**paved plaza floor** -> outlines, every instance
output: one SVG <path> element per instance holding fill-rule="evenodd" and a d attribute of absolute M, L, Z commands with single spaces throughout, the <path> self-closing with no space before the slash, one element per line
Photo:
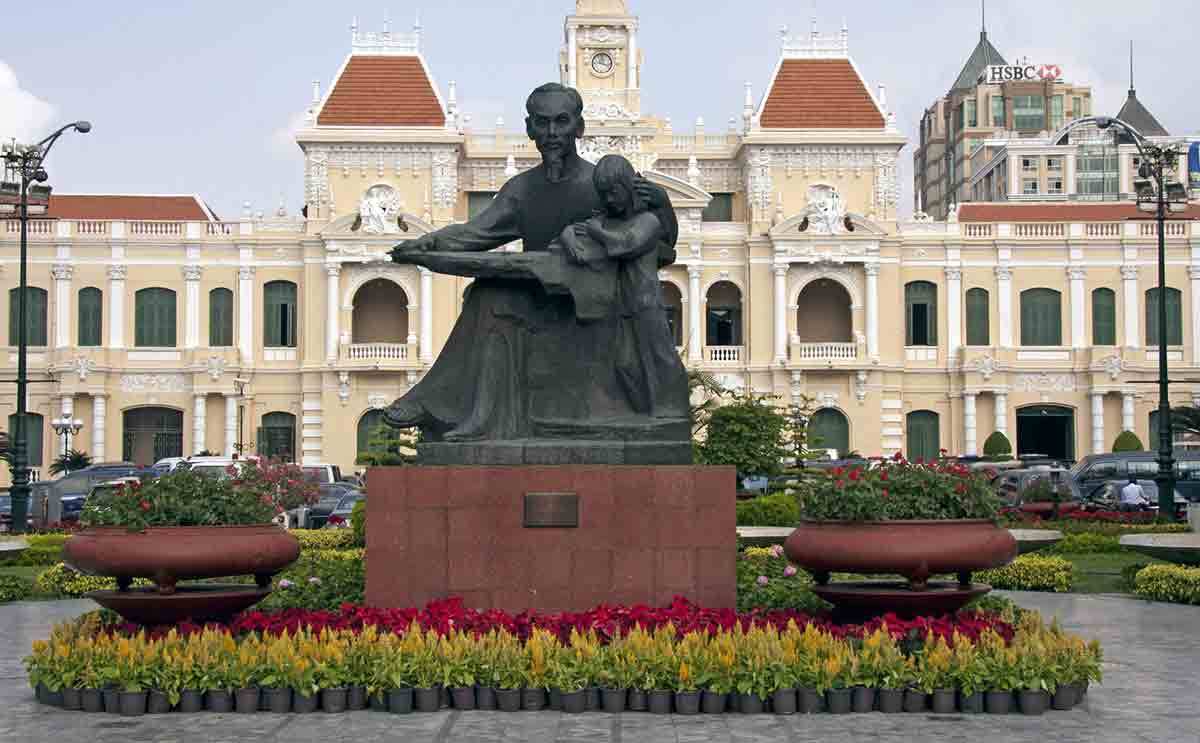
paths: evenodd
<path fill-rule="evenodd" d="M 1092 689 L 1087 702 L 1072 712 L 1051 712 L 1040 718 L 914 714 L 823 715 L 790 717 L 725 715 L 714 717 L 652 716 L 644 713 L 563 715 L 558 713 L 446 712 L 397 716 L 371 712 L 299 715 L 173 714 L 133 718 L 65 711 L 38 706 L 25 680 L 21 661 L 34 639 L 46 637 L 52 624 L 92 608 L 89 601 L 8 604 L 0 608 L 0 742 L 51 741 L 55 743 L 162 742 L 178 743 L 348 741 L 359 743 L 388 740 L 440 743 L 447 741 L 650 743 L 679 742 L 784 743 L 873 741 L 915 743 L 927 741 L 1076 743 L 1107 741 L 1115 742 L 1200 742 L 1200 608 L 1149 603 L 1118 597 L 1004 592 L 1020 604 L 1058 617 L 1066 629 L 1100 639 L 1105 648 L 1104 685 Z"/>

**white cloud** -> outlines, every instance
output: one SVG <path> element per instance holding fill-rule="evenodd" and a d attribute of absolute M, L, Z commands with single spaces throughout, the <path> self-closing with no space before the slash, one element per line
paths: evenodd
<path fill-rule="evenodd" d="M 296 132 L 308 125 L 307 112 L 297 112 L 290 117 L 287 125 L 276 129 L 270 135 L 268 143 L 269 150 L 275 155 L 282 158 L 296 158 L 299 154 L 298 146 L 295 139 Z"/>
<path fill-rule="evenodd" d="M 28 143 L 39 139 L 47 133 L 55 114 L 55 107 L 26 90 L 21 88 L 14 70 L 7 64 L 0 60 L 0 140 L 7 141 L 13 138 L 20 142 Z"/>

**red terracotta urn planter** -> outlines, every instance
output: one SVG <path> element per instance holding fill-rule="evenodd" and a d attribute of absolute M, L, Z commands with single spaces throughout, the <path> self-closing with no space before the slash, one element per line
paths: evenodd
<path fill-rule="evenodd" d="M 878 574 L 898 574 L 907 578 L 911 589 L 922 590 L 931 574 L 956 574 L 962 583 L 969 583 L 970 572 L 1006 565 L 1017 556 L 1017 544 L 1012 535 L 989 520 L 862 521 L 802 521 L 785 542 L 784 551 L 791 561 L 813 573 L 819 584 L 827 582 L 830 573 L 839 572 Z"/>
<path fill-rule="evenodd" d="M 142 531 L 132 532 L 122 527 L 93 527 L 85 529 L 69 538 L 63 548 L 65 562 L 74 569 L 89 574 L 116 577 L 121 590 L 127 589 L 133 578 L 148 578 L 157 583 L 159 594 L 174 594 L 176 581 L 240 575 L 254 575 L 260 588 L 268 586 L 272 576 L 296 560 L 300 554 L 300 545 L 295 537 L 275 523 L 239 526 L 150 527 Z"/>

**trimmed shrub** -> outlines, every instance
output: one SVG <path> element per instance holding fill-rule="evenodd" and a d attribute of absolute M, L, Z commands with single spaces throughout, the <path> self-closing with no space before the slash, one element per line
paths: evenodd
<path fill-rule="evenodd" d="M 1134 583 L 1136 595 L 1146 599 L 1165 602 L 1200 605 L 1200 568 L 1161 564 L 1148 566 L 1136 573 Z"/>
<path fill-rule="evenodd" d="M 1115 440 L 1112 449 L 1112 453 L 1131 452 L 1139 452 L 1144 450 L 1142 442 L 1134 432 L 1130 431 L 1122 431 Z"/>
<path fill-rule="evenodd" d="M 43 571 L 36 578 L 34 584 L 38 593 L 57 597 L 79 597 L 90 591 L 97 590 L 116 590 L 116 579 L 111 577 L 91 576 L 75 571 L 64 563 L 59 562 Z M 133 585 L 138 586 L 153 585 L 150 581 L 143 579 L 135 579 Z"/>
<path fill-rule="evenodd" d="M 365 547 L 366 543 L 366 501 L 362 500 L 354 504 L 352 509 L 351 520 L 351 530 L 354 536 L 354 547 Z"/>
<path fill-rule="evenodd" d="M 29 597 L 33 590 L 33 582 L 26 578 L 18 576 L 0 575 L 0 603 L 5 603 L 23 600 Z"/>
<path fill-rule="evenodd" d="M 828 605 L 811 592 L 812 579 L 809 573 L 790 565 L 781 548 L 750 548 L 738 555 L 737 568 L 737 607 L 739 611 L 766 610 L 798 610 L 813 613 L 826 610 Z"/>
<path fill-rule="evenodd" d="M 1070 591 L 1073 580 L 1073 563 L 1061 557 L 1044 557 L 1035 554 L 1021 555 L 1009 565 L 1004 567 L 976 572 L 973 577 L 976 581 L 989 584 L 995 589 L 1062 592 Z"/>
<path fill-rule="evenodd" d="M 776 493 L 738 502 L 736 506 L 736 521 L 738 526 L 771 526 L 788 527 L 795 526 L 800 518 L 797 498 L 791 493 Z"/>
<path fill-rule="evenodd" d="M 983 448 L 983 453 L 985 457 L 996 459 L 1009 457 L 1012 453 L 1012 447 L 1011 443 L 1005 434 L 999 431 L 995 431 L 985 440 Z"/>
<path fill-rule="evenodd" d="M 355 548 L 354 537 L 350 529 L 294 529 L 289 532 L 296 537 L 300 543 L 302 552 L 306 552 L 314 550 L 342 550 Z"/>
<path fill-rule="evenodd" d="M 264 611 L 289 609 L 324 610 L 336 610 L 344 603 L 362 604 L 364 597 L 366 564 L 364 550 L 316 550 L 303 553 L 299 559 L 276 577 L 272 594 L 256 607 Z"/>
<path fill-rule="evenodd" d="M 62 546 L 31 546 L 24 551 L 17 553 L 0 553 L 0 566 L 50 566 L 62 560 Z"/>
<path fill-rule="evenodd" d="M 1047 552 L 1058 554 L 1114 553 L 1123 551 L 1118 536 L 1084 532 L 1086 533 L 1067 534 L 1062 541 L 1050 548 Z"/>
<path fill-rule="evenodd" d="M 1124 590 L 1133 593 L 1136 589 L 1136 577 L 1139 572 L 1150 565 L 1150 563 L 1142 562 L 1138 562 L 1124 566 L 1121 571 L 1121 584 Z"/>

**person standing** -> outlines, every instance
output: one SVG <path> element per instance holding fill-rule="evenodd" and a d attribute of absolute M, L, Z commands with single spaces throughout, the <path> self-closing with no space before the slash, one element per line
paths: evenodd
<path fill-rule="evenodd" d="M 1120 492 L 1120 510 L 1123 512 L 1138 511 L 1148 503 L 1144 490 L 1138 482 L 1135 475 L 1131 475 L 1129 483 L 1122 488 Z"/>

